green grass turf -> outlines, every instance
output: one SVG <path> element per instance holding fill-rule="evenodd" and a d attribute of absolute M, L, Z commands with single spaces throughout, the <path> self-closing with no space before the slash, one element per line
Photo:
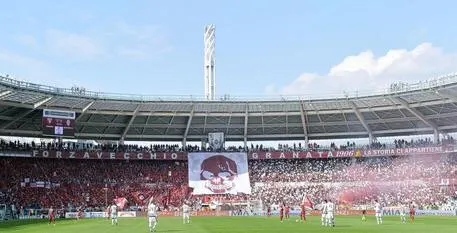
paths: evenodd
<path fill-rule="evenodd" d="M 268 219 L 264 217 L 194 217 L 191 224 L 183 225 L 180 218 L 161 218 L 157 227 L 157 232 L 188 233 L 275 233 L 314 232 L 332 232 L 339 233 L 343 232 L 360 233 L 457 233 L 457 217 L 418 217 L 414 223 L 401 224 L 398 217 L 384 217 L 384 224 L 380 226 L 376 224 L 374 217 L 369 217 L 367 222 L 362 222 L 360 217 L 336 217 L 337 226 L 334 229 L 321 227 L 319 217 L 309 217 L 308 223 L 297 223 L 293 217 L 290 221 L 279 222 L 277 217 L 272 217 Z M 45 222 L 41 221 L 36 221 L 30 222 L 26 221 L 18 222 L 0 223 L 0 232 L 33 233 L 131 233 L 148 233 L 147 222 L 145 218 L 120 218 L 118 226 L 111 226 L 110 220 L 104 219 L 64 220 L 58 221 L 56 226 L 49 225 Z"/>

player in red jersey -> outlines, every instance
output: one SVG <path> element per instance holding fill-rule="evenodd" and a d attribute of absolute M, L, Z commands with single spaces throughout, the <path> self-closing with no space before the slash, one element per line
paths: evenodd
<path fill-rule="evenodd" d="M 280 207 L 279 216 L 280 214 L 279 218 L 280 216 L 280 221 L 283 222 L 284 214 L 285 206 L 283 203 Z"/>
<path fill-rule="evenodd" d="M 290 214 L 290 207 L 287 205 L 285 205 L 284 209 L 285 207 L 285 219 L 289 220 Z"/>
<path fill-rule="evenodd" d="M 49 224 L 51 224 L 52 223 L 55 227 L 56 223 L 55 216 L 55 212 L 52 206 L 51 206 L 48 211 Z"/>
<path fill-rule="evenodd" d="M 271 215 L 271 206 L 268 206 L 267 211 L 267 217 L 270 217 Z"/>
<path fill-rule="evenodd" d="M 410 209 L 410 218 L 411 222 L 414 222 L 415 214 L 415 207 L 413 203 L 414 202 L 411 202 L 409 207 Z"/>
<path fill-rule="evenodd" d="M 306 209 L 305 204 L 301 204 L 300 208 L 301 206 L 300 221 L 305 222 L 306 220 Z"/>
<path fill-rule="evenodd" d="M 79 220 L 82 216 L 82 208 L 81 207 L 77 209 L 76 220 Z"/>

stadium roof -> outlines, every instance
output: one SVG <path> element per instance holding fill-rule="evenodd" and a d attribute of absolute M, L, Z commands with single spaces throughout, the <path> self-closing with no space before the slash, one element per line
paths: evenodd
<path fill-rule="evenodd" d="M 260 99 L 250 100 L 239 98 L 216 101 L 204 101 L 198 98 L 178 96 L 165 98 L 150 96 L 112 94 L 93 92 L 77 88 L 68 89 L 47 86 L 15 80 L 8 77 L 0 76 L 0 135 L 41 137 L 41 129 L 42 108 L 77 111 L 76 126 L 76 137 L 81 139 L 169 141 L 200 141 L 211 132 L 224 132 L 228 141 L 281 140 L 328 139 L 368 137 L 369 134 L 378 137 L 406 135 L 427 134 L 436 132 L 444 133 L 457 132 L 457 75 L 448 75 L 435 80 L 413 84 L 395 84 L 387 91 L 379 94 L 366 96 L 346 96 L 338 98 L 315 99 L 296 97 L 282 97 L 274 99 Z"/>

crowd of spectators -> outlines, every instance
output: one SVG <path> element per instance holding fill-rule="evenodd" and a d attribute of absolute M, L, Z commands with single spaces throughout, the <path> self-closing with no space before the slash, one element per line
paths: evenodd
<path fill-rule="evenodd" d="M 67 160 L 16 158 L 0 158 L 0 170 L 0 188 L 5 194 L 0 201 L 25 207 L 32 208 L 55 206 L 70 207 L 97 207 L 109 205 L 115 197 L 126 197 L 130 199 L 130 203 L 135 204 L 136 200 L 132 199 L 134 193 L 140 191 L 145 195 L 154 196 L 164 204 L 180 204 L 172 201 L 181 201 L 178 197 L 186 197 L 188 190 L 183 188 L 187 182 L 187 170 L 186 163 L 169 161 L 124 161 L 82 160 L 75 161 Z M 43 187 L 36 187 L 36 183 L 41 181 L 45 183 Z"/>
<path fill-rule="evenodd" d="M 390 144 L 381 143 L 377 141 L 373 142 L 370 146 L 370 148 L 375 149 L 382 149 L 391 147 L 396 148 L 402 148 L 417 147 L 430 146 L 435 145 L 434 141 L 430 138 L 422 138 L 418 139 L 412 140 L 399 139 L 395 139 L 392 144 L 388 145 Z M 454 144 L 455 144 L 455 140 L 454 139 L 451 135 L 447 135 L 439 140 L 437 144 L 445 145 Z"/>
<path fill-rule="evenodd" d="M 313 197 L 316 202 L 320 202 L 323 198 L 331 198 L 340 202 L 360 204 L 377 198 L 392 206 L 402 201 L 413 200 L 424 205 L 441 204 L 456 191 L 454 187 L 444 187 L 440 185 L 441 179 L 452 179 L 457 177 L 457 160 L 455 154 L 448 157 L 413 156 L 405 158 L 373 158 L 314 160 L 270 160 L 249 162 L 250 177 L 253 188 L 252 195 L 223 195 L 216 197 L 191 197 L 187 185 L 187 164 L 183 162 L 161 161 L 140 161 L 66 160 L 15 158 L 0 158 L 0 166 L 5 169 L 0 170 L 0 186 L 5 193 L 2 201 L 25 207 L 34 208 L 54 206 L 71 207 L 83 206 L 88 207 L 97 207 L 104 206 L 116 197 L 127 197 L 131 204 L 140 204 L 133 196 L 138 190 L 148 196 L 154 196 L 165 207 L 179 206 L 184 199 L 207 201 L 211 198 L 219 200 L 260 200 L 264 203 L 272 204 L 284 201 L 294 204 L 299 203 L 304 193 Z M 49 182 L 50 187 L 30 187 L 29 184 L 38 181 Z"/>
<path fill-rule="evenodd" d="M 347 159 L 317 160 L 289 160 L 255 161 L 251 162 L 250 167 L 257 172 L 251 174 L 251 179 L 259 184 L 254 184 L 253 195 L 265 203 L 277 203 L 284 200 L 292 204 L 300 201 L 305 193 L 312 196 L 316 202 L 330 198 L 340 203 L 365 204 L 377 199 L 391 206 L 404 202 L 414 201 L 422 206 L 441 205 L 454 196 L 457 189 L 453 186 L 443 185 L 442 181 L 457 178 L 457 155 L 437 156 L 416 156 L 391 158 L 390 157 Z"/>
<path fill-rule="evenodd" d="M 417 155 L 402 157 L 347 158 L 300 160 L 264 160 L 249 161 L 250 180 L 252 185 L 252 194 L 246 195 L 192 196 L 187 184 L 187 161 L 129 161 L 95 160 L 65 160 L 30 158 L 0 158 L 0 203 L 6 203 L 25 208 L 40 208 L 52 206 L 69 208 L 82 206 L 86 208 L 99 208 L 107 205 L 116 197 L 126 197 L 131 205 L 141 204 L 134 194 L 140 192 L 147 196 L 154 196 L 163 208 L 172 208 L 180 205 L 183 200 L 190 200 L 199 204 L 211 201 L 211 199 L 221 201 L 261 200 L 264 204 L 275 204 L 285 201 L 292 205 L 300 202 L 304 194 L 311 196 L 316 203 L 325 198 L 331 198 L 341 203 L 362 204 L 378 199 L 389 205 L 395 205 L 400 202 L 414 201 L 422 206 L 440 206 L 456 194 L 456 185 L 443 185 L 442 180 L 457 180 L 457 155 L 452 153 L 439 156 Z M 39 144 L 1 141 L 0 146 L 1 151 L 26 150 L 44 148 L 51 149 L 60 147 L 56 144 Z M 134 146 L 123 147 L 119 150 L 137 150 L 178 151 L 183 149 L 177 145 L 157 145 L 146 148 Z M 395 140 L 394 147 L 430 145 L 430 140 L 411 141 Z M 293 146 L 281 145 L 277 150 L 297 150 L 302 146 L 298 144 Z M 40 181 L 46 182 L 44 187 L 33 187 L 29 185 Z M 101 146 L 96 149 L 112 150 L 118 148 Z M 267 150 L 261 146 L 252 146 L 253 150 Z M 190 147 L 185 150 L 200 150 L 196 147 Z M 91 146 L 78 149 L 95 149 Z M 347 146 L 356 146 L 348 142 Z"/>
<path fill-rule="evenodd" d="M 149 151 L 152 152 L 188 152 L 211 151 L 211 147 L 204 147 L 193 145 L 188 145 L 184 147 L 177 144 L 152 144 L 148 146 L 131 144 L 105 144 L 79 143 L 72 141 L 68 141 L 60 142 L 56 141 L 48 142 L 44 141 L 37 143 L 33 141 L 29 143 L 18 141 L 7 141 L 0 139 L 0 151 L 17 151 L 44 150 L 81 150 L 98 151 L 141 152 Z M 321 145 L 315 142 L 309 143 L 306 147 L 303 143 L 283 144 L 279 143 L 277 148 L 265 146 L 261 144 L 251 144 L 245 148 L 241 146 L 230 146 L 223 149 L 225 151 L 297 151 L 312 150 L 316 151 L 323 150 L 342 150 L 365 149 L 400 148 L 417 147 L 421 147 L 434 145 L 434 141 L 429 138 L 413 139 L 409 140 L 401 139 L 396 139 L 389 143 L 385 143 L 375 142 L 370 145 L 359 145 L 354 142 L 349 141 L 344 144 L 338 146 L 333 142 L 328 145 Z M 437 145 L 442 145 L 455 144 L 455 139 L 451 136 L 446 136 L 439 141 Z"/>

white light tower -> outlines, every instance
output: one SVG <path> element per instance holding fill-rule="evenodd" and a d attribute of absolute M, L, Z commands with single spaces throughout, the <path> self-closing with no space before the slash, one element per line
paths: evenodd
<path fill-rule="evenodd" d="M 215 100 L 215 25 L 211 24 L 205 27 L 204 34 L 204 74 L 205 92 L 205 96 L 206 100 Z"/>

